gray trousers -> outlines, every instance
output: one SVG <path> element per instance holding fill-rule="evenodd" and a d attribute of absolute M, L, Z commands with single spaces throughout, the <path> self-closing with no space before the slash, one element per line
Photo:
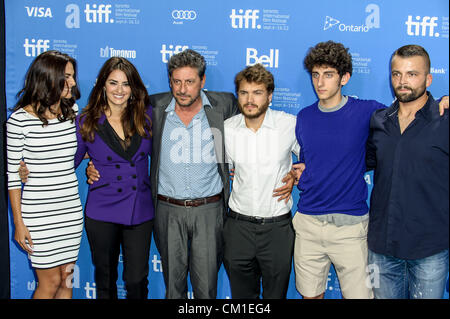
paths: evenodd
<path fill-rule="evenodd" d="M 189 271 L 194 297 L 200 299 L 216 299 L 217 287 L 217 276 L 222 260 L 222 249 L 223 241 L 222 237 L 224 205 L 222 200 L 215 203 L 206 204 L 198 207 L 183 207 L 158 200 L 156 212 L 154 229 L 155 241 L 161 257 L 163 273 L 166 289 L 166 299 L 187 299 L 187 276 Z"/>

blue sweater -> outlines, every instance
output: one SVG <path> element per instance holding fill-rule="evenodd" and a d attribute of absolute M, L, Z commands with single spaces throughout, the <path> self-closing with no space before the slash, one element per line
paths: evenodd
<path fill-rule="evenodd" d="M 298 211 L 305 214 L 314 215 L 337 213 L 360 216 L 368 213 L 367 198 L 367 188 L 364 176 L 366 169 L 365 163 L 366 143 L 368 137 L 370 119 L 373 112 L 385 106 L 377 101 L 356 99 L 349 97 L 347 103 L 341 108 L 334 112 L 322 112 L 318 107 L 318 102 L 301 110 L 297 116 L 296 135 L 300 148 L 300 161 L 305 162 L 306 168 L 301 177 L 298 186 L 300 193 L 300 198 L 298 204 Z"/>

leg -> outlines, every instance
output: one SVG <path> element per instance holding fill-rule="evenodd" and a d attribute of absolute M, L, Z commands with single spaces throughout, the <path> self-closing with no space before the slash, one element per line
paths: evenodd
<path fill-rule="evenodd" d="M 57 292 L 61 284 L 61 276 L 59 267 L 54 267 L 49 269 L 35 269 L 38 280 L 38 284 L 33 296 L 33 299 L 54 299 Z"/>
<path fill-rule="evenodd" d="M 449 261 L 448 250 L 444 250 L 444 251 L 422 259 L 410 260 L 406 261 L 407 265 L 409 282 L 410 298 L 415 299 L 441 299 L 444 293 L 449 267 Z"/>
<path fill-rule="evenodd" d="M 69 263 L 58 267 L 60 272 L 61 279 L 61 283 L 59 287 L 55 296 L 56 299 L 70 299 L 72 298 L 73 290 L 73 281 L 72 283 L 74 267 L 75 267 L 75 262 L 71 263 Z"/>
<path fill-rule="evenodd" d="M 367 238 L 368 220 L 352 225 L 337 226 L 331 223 L 327 223 L 327 243 L 330 258 L 335 267 L 341 288 L 342 296 L 347 299 L 373 299 L 372 285 L 368 279 L 368 257 Z"/>
<path fill-rule="evenodd" d="M 263 299 L 285 299 L 287 293 L 290 277 L 295 234 L 292 225 L 291 218 L 279 222 L 263 225 L 257 237 L 256 243 L 258 247 L 257 259 L 260 265 L 262 273 Z"/>
<path fill-rule="evenodd" d="M 106 222 L 98 221 L 86 217 L 85 220 L 86 231 L 91 250 L 93 263 L 95 267 L 95 278 L 97 294 L 97 299 L 117 299 L 117 286 L 116 284 L 118 276 L 117 270 L 120 251 L 121 225 Z"/>
<path fill-rule="evenodd" d="M 303 214 L 297 212 L 292 221 L 296 235 L 294 246 L 294 261 L 296 280 L 296 285 L 297 289 L 302 295 L 304 299 L 322 299 L 326 288 L 328 275 L 331 262 L 328 256 L 325 248 L 322 244 L 322 232 L 323 225 L 313 217 Z"/>
<path fill-rule="evenodd" d="M 164 280 L 166 288 L 166 298 L 171 299 L 187 299 L 187 283 L 188 261 L 188 238 L 186 221 L 185 217 L 187 216 L 186 208 L 159 201 L 158 201 L 155 219 L 155 237 L 157 245 L 161 258 Z"/>
<path fill-rule="evenodd" d="M 376 299 L 406 299 L 408 296 L 408 289 L 406 267 L 405 261 L 394 257 L 376 253 L 369 250 L 369 267 L 373 269 L 374 276 L 373 291 Z"/>
<path fill-rule="evenodd" d="M 153 220 L 150 220 L 141 224 L 124 228 L 122 236 L 122 251 L 124 260 L 123 277 L 126 286 L 127 294 L 127 299 L 147 299 L 148 293 L 148 283 L 149 261 L 149 257 L 151 238 L 153 227 Z"/>
<path fill-rule="evenodd" d="M 189 220 L 191 240 L 189 263 L 190 276 L 195 298 L 202 299 L 215 299 L 217 292 L 217 278 L 220 265 L 222 260 L 223 244 L 222 235 L 223 237 L 223 204 L 221 200 L 219 202 L 207 204 L 196 208 L 192 208 L 188 218 Z"/>
<path fill-rule="evenodd" d="M 255 225 L 248 222 L 236 220 L 232 218 L 228 218 L 224 227 L 224 265 L 228 275 L 229 279 L 232 297 L 234 299 L 257 299 L 260 295 L 260 286 L 261 272 L 256 257 Z"/>

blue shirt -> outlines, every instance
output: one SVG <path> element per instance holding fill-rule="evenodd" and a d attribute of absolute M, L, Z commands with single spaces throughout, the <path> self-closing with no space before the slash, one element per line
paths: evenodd
<path fill-rule="evenodd" d="M 187 127 L 185 125 L 178 116 L 175 111 L 175 101 L 174 97 L 166 109 L 167 115 L 162 136 L 161 153 L 159 175 L 158 194 L 178 199 L 190 199 L 201 198 L 215 195 L 221 192 L 223 188 L 223 184 L 218 171 L 217 161 L 215 152 L 213 136 L 203 107 L 212 107 L 206 95 L 201 90 L 201 97 L 203 106 L 199 112 L 193 118 Z"/>
<path fill-rule="evenodd" d="M 319 109 L 318 102 L 301 110 L 297 116 L 296 136 L 300 146 L 300 161 L 304 162 L 306 167 L 298 183 L 300 194 L 298 212 L 311 215 L 336 214 L 344 214 L 360 216 L 368 212 L 367 200 L 368 192 L 364 176 L 366 170 L 365 163 L 365 157 L 366 143 L 369 132 L 370 117 L 374 111 L 385 106 L 377 101 L 369 100 L 362 100 L 349 97 L 347 103 L 337 111 L 331 112 L 324 112 Z"/>
<path fill-rule="evenodd" d="M 417 112 L 413 121 L 401 135 L 397 115 L 399 107 L 398 101 L 387 109 L 377 111 L 372 117 L 370 124 L 370 134 L 367 146 L 367 167 L 375 168 L 374 175 L 374 187 L 372 191 L 369 218 L 368 244 L 370 249 L 376 253 L 393 256 L 402 259 L 419 259 L 433 255 L 449 247 L 449 126 L 448 109 L 441 118 L 437 103 L 430 94 L 427 103 Z"/>

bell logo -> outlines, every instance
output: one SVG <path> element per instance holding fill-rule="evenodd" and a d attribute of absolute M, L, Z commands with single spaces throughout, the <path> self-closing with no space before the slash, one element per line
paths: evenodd
<path fill-rule="evenodd" d="M 278 68 L 279 62 L 279 50 L 277 49 L 270 49 L 269 51 L 269 55 L 261 55 L 259 58 L 257 49 L 253 48 L 247 48 L 246 51 L 246 66 L 248 66 L 260 63 L 261 64 L 265 67 L 268 68 Z"/>
<path fill-rule="evenodd" d="M 439 37 L 439 33 L 434 33 L 434 28 L 438 26 L 436 22 L 438 19 L 438 17 L 425 16 L 421 18 L 420 16 L 415 16 L 415 22 L 410 14 L 408 19 L 405 23 L 407 26 L 407 34 L 410 36 L 427 36 L 427 29 L 429 30 L 428 35 L 430 37 Z"/>

